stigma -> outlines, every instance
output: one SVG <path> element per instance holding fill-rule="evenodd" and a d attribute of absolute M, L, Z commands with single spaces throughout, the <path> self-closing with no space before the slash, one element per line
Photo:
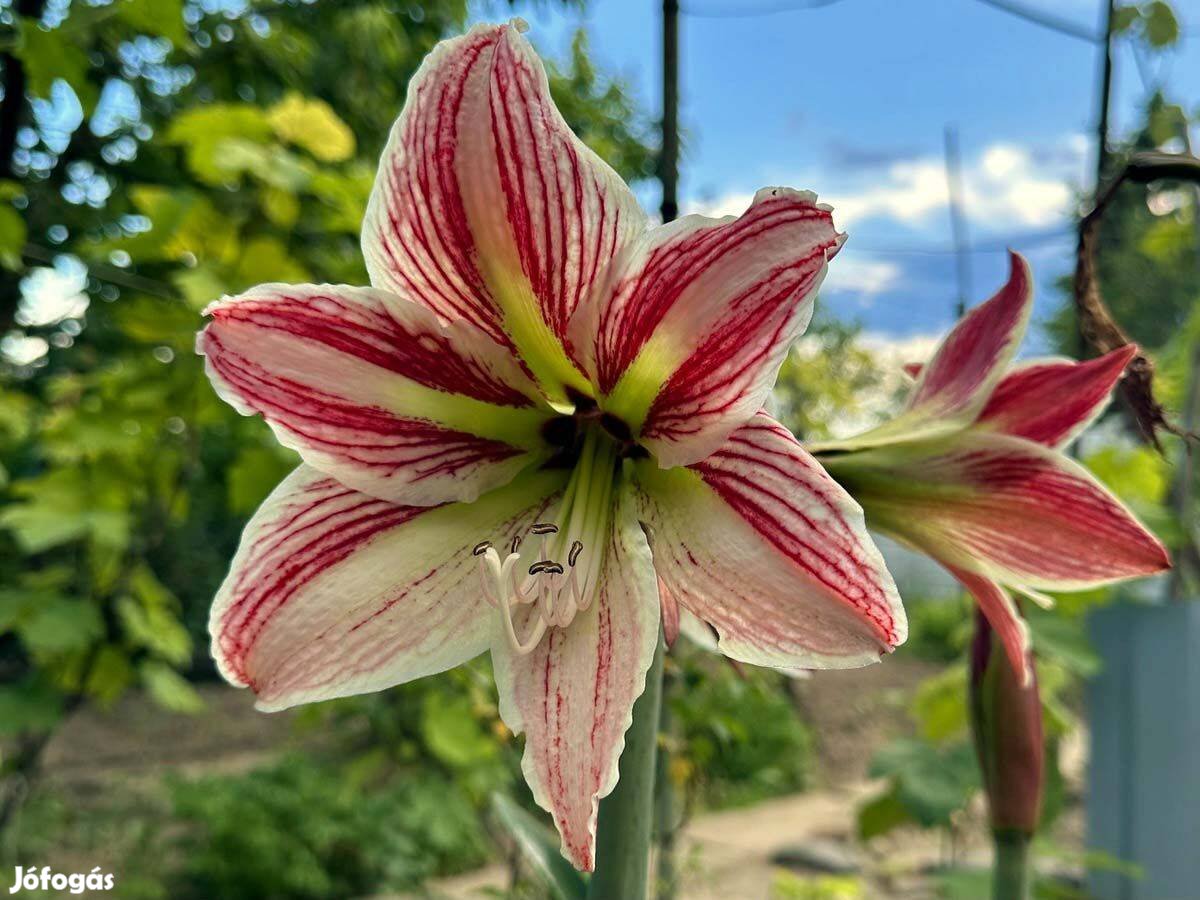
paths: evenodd
<path fill-rule="evenodd" d="M 575 539 L 566 544 L 556 524 L 537 522 L 527 531 L 532 540 L 526 541 L 519 535 L 511 539 L 504 558 L 490 541 L 479 542 L 471 551 L 478 561 L 483 596 L 492 608 L 496 609 L 511 649 L 519 655 L 526 655 L 536 647 L 550 628 L 567 628 L 577 615 L 590 607 L 593 593 L 589 561 L 583 542 Z M 513 611 L 521 607 L 531 607 L 529 614 L 524 616 L 527 634 L 518 635 Z M 522 554 L 522 546 L 538 544 L 535 552 Z M 567 552 L 556 559 L 557 551 L 565 546 Z"/>

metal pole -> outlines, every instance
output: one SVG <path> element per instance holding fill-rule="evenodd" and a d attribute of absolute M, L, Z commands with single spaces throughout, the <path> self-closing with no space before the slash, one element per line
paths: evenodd
<path fill-rule="evenodd" d="M 945 169 L 948 189 L 952 235 L 955 248 L 958 295 L 955 319 L 963 317 L 971 294 L 971 281 L 969 239 L 966 217 L 960 153 L 957 129 L 951 125 L 947 125 L 944 134 Z"/>
<path fill-rule="evenodd" d="M 661 215 L 663 222 L 670 222 L 678 216 L 678 204 L 677 200 L 679 144 L 678 129 L 678 84 L 679 78 L 678 33 L 679 5 L 677 0 L 663 0 L 662 9 L 662 129 L 659 165 L 659 177 L 662 188 Z"/>

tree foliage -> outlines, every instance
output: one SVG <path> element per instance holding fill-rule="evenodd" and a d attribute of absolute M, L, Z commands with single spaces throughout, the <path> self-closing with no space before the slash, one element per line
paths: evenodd
<path fill-rule="evenodd" d="M 190 681 L 212 673 L 204 634 L 209 604 L 248 515 L 294 462 L 257 419 L 241 419 L 213 395 L 192 346 L 204 306 L 218 297 L 267 281 L 367 282 L 357 238 L 377 159 L 415 69 L 437 40 L 465 27 L 466 0 L 315 2 L 300 0 L 78 0 L 72 3 L 24 1 L 0 5 L 0 19 L 16 37 L 2 49 L 5 86 L 21 75 L 25 91 L 4 96 L 0 120 L 16 121 L 0 193 L 0 516 L 0 729 L 27 737 L 44 733 L 60 713 L 84 701 L 109 702 L 135 684 L 172 710 L 189 711 L 200 703 Z M 653 167 L 647 120 L 622 83 L 605 78 L 592 64 L 582 34 L 551 71 L 552 88 L 572 126 L 629 179 L 644 177 Z"/>

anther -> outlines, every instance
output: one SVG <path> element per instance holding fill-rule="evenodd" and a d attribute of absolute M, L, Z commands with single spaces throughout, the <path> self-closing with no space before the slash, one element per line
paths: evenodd
<path fill-rule="evenodd" d="M 583 549 L 583 545 L 581 541 L 576 540 L 571 545 L 568 557 L 568 564 L 574 568 L 579 556 Z"/>
<path fill-rule="evenodd" d="M 530 527 L 531 533 L 537 535 L 543 535 L 558 534 L 558 527 L 551 523 L 536 523 Z"/>
<path fill-rule="evenodd" d="M 553 574 L 563 574 L 564 570 L 560 564 L 549 560 L 544 560 L 533 563 L 529 568 L 529 575 L 535 575 L 544 573 Z"/>
<path fill-rule="evenodd" d="M 522 542 L 520 535 L 517 535 L 513 537 L 510 547 L 510 553 L 518 553 Z"/>
<path fill-rule="evenodd" d="M 482 556 L 487 550 L 492 548 L 492 543 L 489 541 L 482 541 L 474 546 L 471 553 L 475 556 Z"/>

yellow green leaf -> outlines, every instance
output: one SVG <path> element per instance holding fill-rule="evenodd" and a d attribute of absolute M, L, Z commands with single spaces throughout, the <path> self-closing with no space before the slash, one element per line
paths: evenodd
<path fill-rule="evenodd" d="M 351 130 L 323 100 L 305 97 L 293 91 L 269 111 L 269 120 L 279 138 L 303 148 L 320 160 L 327 162 L 337 162 L 351 158 L 355 151 L 355 139 Z"/>

